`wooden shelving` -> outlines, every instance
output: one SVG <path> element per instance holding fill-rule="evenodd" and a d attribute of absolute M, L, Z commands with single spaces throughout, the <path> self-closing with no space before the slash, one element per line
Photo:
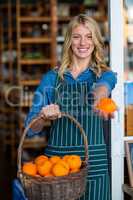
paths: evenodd
<path fill-rule="evenodd" d="M 51 18 L 49 17 L 44 17 L 36 16 L 38 17 L 31 16 L 27 16 L 29 17 L 20 17 L 19 16 L 18 21 L 23 22 L 33 23 L 38 22 L 38 23 L 43 22 L 51 22 Z"/>
<path fill-rule="evenodd" d="M 32 38 L 29 37 L 25 38 L 20 38 L 19 41 L 21 44 L 34 44 L 47 43 L 51 43 L 52 41 L 52 39 L 50 38 L 41 37 L 35 38 L 37 37 Z"/>
<path fill-rule="evenodd" d="M 18 79 L 21 79 L 21 73 L 23 65 L 44 65 L 44 69 L 45 69 L 45 65 L 49 65 L 51 67 L 56 65 L 56 37 L 57 29 L 54 27 L 57 27 L 56 7 L 56 0 L 50 0 L 48 6 L 47 4 L 47 8 L 49 5 L 49 11 L 50 15 L 46 16 L 46 13 L 41 13 L 41 16 L 39 16 L 38 8 L 38 4 L 31 4 L 33 5 L 27 3 L 24 7 L 24 4 L 19 0 L 17 0 L 17 4 L 16 8 L 17 12 L 17 36 L 18 62 Z M 45 44 L 50 46 L 47 49 L 47 56 L 49 57 L 44 57 L 35 59 L 34 56 L 30 59 L 24 58 L 21 56 L 23 52 L 22 47 L 27 46 L 31 48 L 33 48 L 37 45 L 44 45 L 45 47 Z M 39 24 L 44 23 L 45 28 L 49 27 L 49 31 L 50 30 L 47 34 L 45 32 L 45 35 L 41 35 L 39 31 L 40 30 L 36 30 L 39 32 L 38 34 L 37 32 L 38 36 L 22 36 L 22 30 L 25 24 L 26 24 L 29 23 L 31 27 L 35 25 L 33 24 Z M 30 10 L 30 13 L 29 11 L 29 7 L 31 9 L 32 7 L 36 8 L 35 15 L 35 17 Z M 24 9 L 27 14 L 26 15 L 22 15 L 21 13 L 21 9 Z M 31 28 L 30 33 L 34 35 L 32 28 Z M 43 51 L 46 52 L 46 50 Z M 27 54 L 29 53 L 28 51 Z"/>
<path fill-rule="evenodd" d="M 49 59 L 44 59 L 46 60 L 42 59 L 21 59 L 20 62 L 21 65 L 32 65 L 36 64 L 37 65 L 50 64 L 51 62 L 51 60 Z"/>
<path fill-rule="evenodd" d="M 24 85 L 27 86 L 37 86 L 40 82 L 40 80 L 20 80 L 20 84 L 24 86 Z"/>
<path fill-rule="evenodd" d="M 56 66 L 56 41 L 57 27 L 56 0 L 50 0 L 47 3 L 48 14 L 45 12 L 41 12 L 41 16 L 38 6 L 39 6 L 39 0 L 33 5 L 29 5 L 24 7 L 24 3 L 22 6 L 21 0 L 16 1 L 17 25 L 17 49 L 18 49 L 17 53 L 18 57 L 17 56 L 18 74 L 18 83 L 20 87 L 24 90 L 28 87 L 26 94 L 21 97 L 21 101 L 19 109 L 20 116 L 19 123 L 19 127 L 20 131 L 19 135 L 21 135 L 23 131 L 24 117 L 28 111 L 30 106 L 31 106 L 33 94 L 35 89 L 38 85 L 40 81 L 41 77 L 44 72 L 50 68 Z M 24 145 L 25 148 L 42 147 L 47 143 L 41 138 L 37 137 L 32 139 L 27 139 Z M 51 125 L 48 122 L 46 125 L 47 126 Z M 34 11 L 32 11 L 32 7 L 34 7 Z M 45 4 L 43 4 L 44 8 L 45 11 Z M 40 77 L 38 76 L 40 72 Z M 29 95 L 27 94 L 29 90 Z"/>
<path fill-rule="evenodd" d="M 13 20 L 12 5 L 11 1 L 7 1 L 5 8 L 5 10 L 4 11 L 0 3 L 0 17 L 1 15 L 0 24 L 0 72 L 1 70 L 0 77 L 0 81 L 1 85 L 0 92 L 0 106 L 1 104 L 0 111 L 0 115 L 1 121 L 0 126 L 1 134 L 1 138 L 3 138 L 3 144 L 6 149 L 7 145 L 11 146 L 10 147 L 12 164 L 14 164 L 16 152 L 15 142 L 16 132 L 16 111 L 13 107 L 9 105 L 5 98 L 5 86 L 9 89 L 14 83 L 16 79 L 14 71 L 15 71 L 15 61 L 13 53 L 15 53 L 13 37 Z"/>
<path fill-rule="evenodd" d="M 3 44 L 2 46 L 3 42 L 3 30 L 2 23 L 2 19 L 0 16 L 0 71 L 2 72 L 2 56 Z M 1 72 L 0 75 L 0 81 L 2 81 L 3 77 L 2 78 L 2 74 Z"/>
<path fill-rule="evenodd" d="M 72 17 L 70 16 L 59 16 L 58 19 L 59 22 L 67 22 L 68 23 L 70 21 Z"/>

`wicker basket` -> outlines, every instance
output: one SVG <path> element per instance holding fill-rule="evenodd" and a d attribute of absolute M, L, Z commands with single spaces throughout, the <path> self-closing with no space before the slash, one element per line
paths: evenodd
<path fill-rule="evenodd" d="M 18 176 L 23 186 L 26 195 L 28 199 L 29 200 L 72 200 L 77 199 L 82 196 L 85 191 L 86 183 L 87 170 L 88 166 L 87 167 L 88 159 L 88 145 L 87 138 L 83 129 L 78 121 L 74 118 L 68 114 L 64 113 L 62 113 L 63 118 L 64 117 L 68 117 L 71 121 L 75 123 L 80 130 L 81 133 L 83 137 L 85 150 L 85 157 L 80 171 L 76 173 L 71 173 L 71 174 L 67 176 L 57 177 L 36 177 L 28 175 L 22 172 L 22 165 L 21 161 L 22 157 L 22 150 L 25 137 L 27 132 L 31 126 L 39 120 L 39 118 L 34 119 L 24 131 L 20 140 L 20 142 L 18 150 Z"/>

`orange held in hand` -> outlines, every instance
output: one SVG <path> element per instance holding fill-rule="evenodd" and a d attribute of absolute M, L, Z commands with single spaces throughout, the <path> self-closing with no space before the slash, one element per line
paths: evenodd
<path fill-rule="evenodd" d="M 97 105 L 96 108 L 107 113 L 112 113 L 118 109 L 116 103 L 110 98 L 102 98 Z"/>
<path fill-rule="evenodd" d="M 23 172 L 29 175 L 31 175 L 35 176 L 37 173 L 37 168 L 35 164 L 31 162 L 28 162 L 24 164 L 22 170 Z"/>

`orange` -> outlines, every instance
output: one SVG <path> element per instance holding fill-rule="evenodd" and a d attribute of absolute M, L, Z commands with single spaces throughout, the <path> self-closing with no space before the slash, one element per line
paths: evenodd
<path fill-rule="evenodd" d="M 41 156 L 36 157 L 34 162 L 35 162 L 36 165 L 40 165 L 41 164 L 47 160 L 48 160 L 48 157 L 44 155 L 39 155 Z"/>
<path fill-rule="evenodd" d="M 31 175 L 35 176 L 37 172 L 37 170 L 36 165 L 32 162 L 28 162 L 24 164 L 22 168 L 22 171 L 27 174 L 30 175 Z"/>
<path fill-rule="evenodd" d="M 67 162 L 62 159 L 56 164 L 61 164 L 62 165 L 69 170 L 70 168 Z"/>
<path fill-rule="evenodd" d="M 61 160 L 62 159 L 58 156 L 53 156 L 48 159 L 54 164 Z"/>
<path fill-rule="evenodd" d="M 80 168 L 82 163 L 80 156 L 76 155 L 71 155 L 71 157 L 70 155 L 68 159 L 67 157 L 67 163 L 68 163 L 71 170 Z"/>
<path fill-rule="evenodd" d="M 117 106 L 115 102 L 110 98 L 102 98 L 97 105 L 96 108 L 107 113 L 111 113 L 117 110 Z"/>
<path fill-rule="evenodd" d="M 65 161 L 61 160 L 55 164 L 52 169 L 52 172 L 54 176 L 64 176 L 69 174 L 69 166 Z"/>
<path fill-rule="evenodd" d="M 67 159 L 71 156 L 69 155 L 65 155 L 65 157 L 64 155 L 62 159 L 67 162 Z"/>
<path fill-rule="evenodd" d="M 44 176 L 50 173 L 52 167 L 52 163 L 48 160 L 46 160 L 46 161 L 42 163 L 39 165 L 37 165 L 37 169 L 38 173 L 42 176 Z"/>

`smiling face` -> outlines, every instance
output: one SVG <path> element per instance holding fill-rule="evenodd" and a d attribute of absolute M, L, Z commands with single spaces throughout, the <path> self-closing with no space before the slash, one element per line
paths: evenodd
<path fill-rule="evenodd" d="M 81 24 L 79 25 L 74 28 L 73 27 L 72 34 L 71 47 L 73 54 L 74 57 L 79 60 L 82 59 L 90 61 L 92 53 L 93 53 L 94 47 L 94 43 L 92 39 L 92 32 L 88 29 L 89 28 L 84 25 L 86 24 Z"/>

